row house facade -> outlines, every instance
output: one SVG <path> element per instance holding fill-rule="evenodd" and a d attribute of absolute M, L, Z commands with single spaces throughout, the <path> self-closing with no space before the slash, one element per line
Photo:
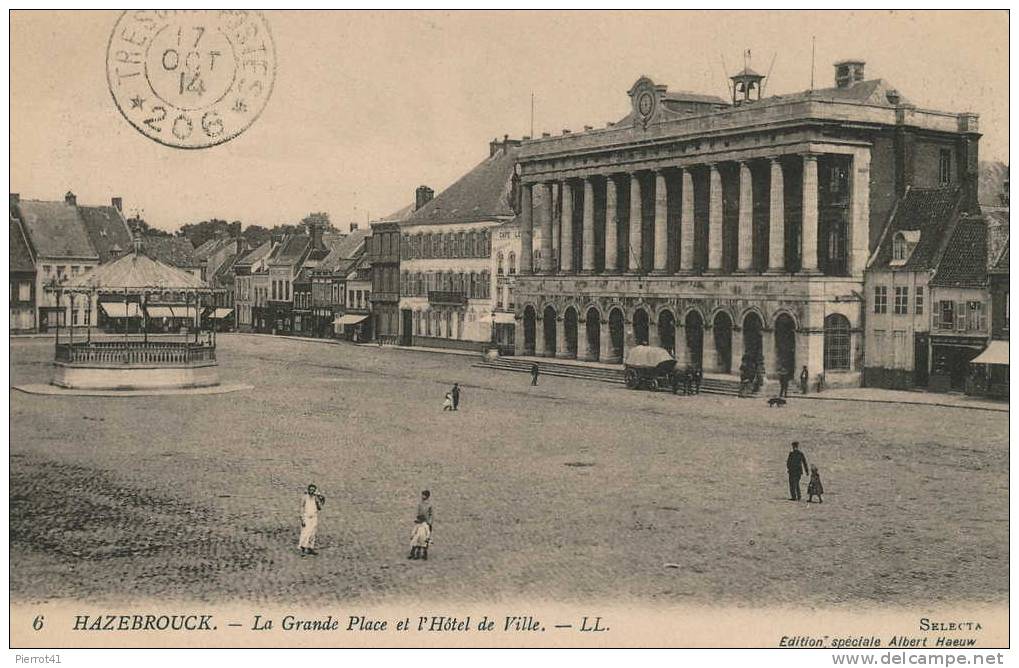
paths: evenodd
<path fill-rule="evenodd" d="M 57 325 L 89 326 L 102 323 L 106 318 L 94 305 L 72 305 L 56 291 L 46 290 L 89 272 L 101 263 L 109 262 L 132 248 L 133 240 L 131 231 L 123 215 L 121 198 L 113 197 L 109 206 L 80 206 L 74 193 L 68 191 L 61 202 L 24 199 L 12 192 L 9 198 L 11 266 L 11 292 L 17 299 L 12 298 L 12 329 L 23 332 L 32 331 L 45 332 Z"/>
<path fill-rule="evenodd" d="M 493 236 L 499 227 L 515 218 L 516 188 L 515 167 L 520 140 L 505 138 L 490 142 L 488 157 L 441 193 L 421 206 L 401 224 L 400 307 L 404 339 L 412 345 L 480 349 L 494 342 L 496 327 L 496 280 L 493 270 Z"/>
<path fill-rule="evenodd" d="M 517 353 L 619 363 L 633 344 L 647 343 L 673 350 L 681 364 L 732 375 L 745 357 L 764 365 L 768 375 L 807 367 L 811 379 L 823 374 L 827 385 L 859 385 L 864 361 L 864 270 L 895 203 L 911 187 L 958 184 L 968 206 L 975 206 L 978 132 L 976 114 L 919 110 L 886 81 L 865 78 L 863 61 L 846 61 L 835 64 L 835 87 L 757 99 L 743 91 L 760 91 L 764 77 L 747 68 L 733 77 L 733 102 L 675 92 L 642 76 L 629 91 L 631 113 L 605 128 L 526 140 L 519 149 L 521 251 L 516 285 Z"/>
<path fill-rule="evenodd" d="M 400 285 L 401 245 L 400 222 L 410 216 L 419 205 L 431 197 L 431 189 L 423 186 L 417 189 L 416 201 L 382 220 L 370 223 L 371 235 L 368 242 L 367 252 L 372 278 L 370 295 L 372 316 L 371 328 L 375 339 L 380 341 L 399 342 L 406 345 L 410 342 L 410 327 L 401 327 L 400 314 Z"/>
<path fill-rule="evenodd" d="M 312 274 L 312 304 L 318 328 L 317 336 L 336 336 L 353 339 L 356 331 L 358 340 L 368 340 L 367 329 L 363 322 L 368 319 L 368 313 L 348 313 L 347 294 L 348 279 L 360 268 L 364 265 L 365 247 L 368 236 L 367 231 L 355 229 L 334 244 L 330 252 L 315 268 Z"/>
<path fill-rule="evenodd" d="M 243 332 L 266 332 L 267 325 L 263 311 L 268 301 L 268 269 L 267 262 L 274 248 L 279 244 L 271 239 L 245 254 L 234 263 L 234 304 L 237 329 Z"/>

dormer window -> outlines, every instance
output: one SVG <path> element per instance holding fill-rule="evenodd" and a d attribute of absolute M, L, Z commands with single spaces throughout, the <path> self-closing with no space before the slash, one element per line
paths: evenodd
<path fill-rule="evenodd" d="M 897 232 L 893 238 L 892 247 L 892 266 L 902 265 L 906 263 L 919 240 L 920 236 L 920 232 L 916 230 Z"/>

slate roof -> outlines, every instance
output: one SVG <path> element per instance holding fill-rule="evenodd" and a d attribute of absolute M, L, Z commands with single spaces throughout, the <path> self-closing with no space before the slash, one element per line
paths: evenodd
<path fill-rule="evenodd" d="M 877 248 L 868 266 L 872 270 L 912 271 L 917 272 L 935 269 L 949 237 L 959 219 L 958 209 L 962 198 L 960 189 L 955 185 L 937 188 L 908 188 L 904 196 L 897 201 Z M 905 263 L 900 265 L 891 265 L 893 240 L 896 232 L 913 230 L 920 231 L 920 238 Z"/>
<path fill-rule="evenodd" d="M 1006 240 L 1006 244 L 1003 250 L 988 272 L 990 274 L 1002 275 L 1000 274 L 1009 275 L 1009 248 Z"/>
<path fill-rule="evenodd" d="M 224 244 L 234 243 L 232 239 L 228 238 L 221 238 L 217 237 L 206 241 L 195 249 L 194 256 L 199 263 L 203 263 L 216 252 L 222 248 Z"/>
<path fill-rule="evenodd" d="M 316 267 L 316 272 L 344 272 L 344 265 L 349 265 L 364 246 L 365 241 L 369 235 L 368 230 L 356 230 L 348 234 L 334 246 L 330 252 Z"/>
<path fill-rule="evenodd" d="M 234 267 L 239 266 L 252 265 L 268 256 L 272 248 L 271 241 L 267 241 L 259 246 L 243 255 L 234 263 Z"/>
<path fill-rule="evenodd" d="M 20 200 L 14 207 L 16 214 L 21 220 L 29 242 L 38 259 L 47 258 L 54 259 L 65 258 L 98 260 L 99 257 L 92 245 L 84 223 L 77 207 L 61 201 Z"/>
<path fill-rule="evenodd" d="M 36 272 L 36 267 L 29 246 L 19 223 L 13 216 L 9 216 L 9 272 Z"/>
<path fill-rule="evenodd" d="M 93 248 L 98 252 L 100 263 L 105 263 L 132 249 L 133 245 L 133 236 L 129 227 L 119 210 L 112 206 L 77 206 Z"/>
<path fill-rule="evenodd" d="M 130 252 L 106 264 L 100 265 L 90 272 L 69 281 L 68 287 L 89 287 L 97 289 L 114 291 L 119 290 L 138 291 L 146 289 L 161 290 L 179 290 L 208 288 L 207 284 L 192 274 L 154 259 L 143 253 Z"/>
<path fill-rule="evenodd" d="M 987 269 L 986 222 L 981 218 L 962 218 L 955 228 L 942 256 L 930 285 L 942 287 L 965 287 L 980 288 L 986 284 Z"/>
<path fill-rule="evenodd" d="M 406 206 L 379 220 L 374 222 L 401 222 L 409 218 L 414 212 L 415 203 L 413 202 Z"/>
<path fill-rule="evenodd" d="M 143 237 L 142 248 L 143 252 L 153 258 L 163 263 L 180 268 L 193 268 L 198 267 L 200 263 L 194 258 L 194 246 L 184 237 L 168 237 L 153 235 Z"/>
<path fill-rule="evenodd" d="M 242 254 L 233 253 L 226 258 L 217 270 L 212 278 L 211 283 L 214 287 L 225 286 L 229 286 L 234 284 L 234 265 L 236 261 Z"/>
<path fill-rule="evenodd" d="M 299 262 L 310 244 L 310 236 L 303 234 L 296 234 L 288 237 L 278 246 L 269 262 L 272 265 L 284 265 Z"/>
<path fill-rule="evenodd" d="M 401 225 L 412 225 L 471 222 L 516 216 L 512 203 L 512 186 L 518 147 L 511 146 L 507 148 L 501 148 L 493 155 L 487 158 L 407 218 Z"/>

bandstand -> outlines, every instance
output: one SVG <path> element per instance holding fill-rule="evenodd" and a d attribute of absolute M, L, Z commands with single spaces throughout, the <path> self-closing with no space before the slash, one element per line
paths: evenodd
<path fill-rule="evenodd" d="M 67 305 L 74 317 L 57 329 L 52 385 L 72 390 L 132 391 L 207 388 L 219 385 L 215 333 L 201 328 L 203 309 L 212 306 L 214 290 L 197 277 L 145 255 L 137 241 L 134 251 L 71 281 L 45 288 L 56 294 L 58 305 Z M 187 324 L 173 333 L 151 332 L 158 314 L 168 310 L 182 316 L 175 322 Z M 107 324 L 113 323 L 113 332 L 102 332 L 94 326 L 93 315 L 102 311 Z"/>

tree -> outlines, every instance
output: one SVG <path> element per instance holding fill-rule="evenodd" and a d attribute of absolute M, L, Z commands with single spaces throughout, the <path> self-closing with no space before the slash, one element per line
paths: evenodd
<path fill-rule="evenodd" d="M 183 225 L 177 234 L 186 238 L 196 249 L 204 243 L 221 235 L 232 236 L 240 233 L 241 227 L 240 220 L 232 223 L 219 219 L 212 219 L 196 223 Z"/>
<path fill-rule="evenodd" d="M 143 219 L 137 213 L 132 217 L 127 219 L 127 223 L 132 231 L 142 237 L 172 237 L 173 235 L 168 232 L 152 227 Z"/>
<path fill-rule="evenodd" d="M 318 223 L 325 231 L 333 228 L 328 212 L 314 212 L 309 214 L 302 219 L 301 224 L 306 230 L 310 230 L 310 224 Z"/>
<path fill-rule="evenodd" d="M 269 240 L 273 231 L 259 225 L 248 225 L 241 234 L 246 240 L 251 248 L 256 248 Z"/>

